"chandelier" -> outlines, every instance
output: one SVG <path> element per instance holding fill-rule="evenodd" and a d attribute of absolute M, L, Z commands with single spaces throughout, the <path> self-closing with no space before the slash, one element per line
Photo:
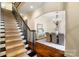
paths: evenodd
<path fill-rule="evenodd" d="M 60 24 L 62 20 L 62 16 L 61 18 L 60 15 L 58 11 L 55 13 L 55 17 L 53 18 L 53 22 L 56 26 L 55 31 L 56 35 L 58 35 L 59 31 Z"/>

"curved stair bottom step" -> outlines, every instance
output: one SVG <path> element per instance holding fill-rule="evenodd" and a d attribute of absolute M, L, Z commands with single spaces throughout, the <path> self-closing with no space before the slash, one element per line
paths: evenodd
<path fill-rule="evenodd" d="M 17 47 L 10 49 L 6 50 L 6 53 L 7 57 L 14 57 L 18 55 L 26 52 L 27 50 L 23 47 L 25 46 L 19 46 L 16 48 Z"/>
<path fill-rule="evenodd" d="M 25 53 L 27 52 L 20 54 L 15 57 L 19 57 L 17 56 L 21 57 L 31 57 Z"/>

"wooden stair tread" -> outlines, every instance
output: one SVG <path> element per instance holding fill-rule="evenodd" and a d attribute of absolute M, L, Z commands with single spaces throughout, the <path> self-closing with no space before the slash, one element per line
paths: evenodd
<path fill-rule="evenodd" d="M 12 27 L 19 26 L 17 24 L 13 25 L 9 25 L 11 24 L 7 25 L 6 26 L 5 24 L 6 28 L 8 27 Z"/>
<path fill-rule="evenodd" d="M 15 34 L 16 33 L 13 33 L 5 35 L 8 36 L 16 36 L 21 35 L 19 33 Z"/>
<path fill-rule="evenodd" d="M 6 29 L 7 32 L 15 32 L 13 31 L 17 32 L 19 30 L 17 29 Z"/>
<path fill-rule="evenodd" d="M 6 24 L 5 26 L 17 26 L 18 25 L 13 23 L 13 24 Z M 13 25 L 14 24 L 14 25 Z"/>
<path fill-rule="evenodd" d="M 6 30 L 6 32 L 20 32 L 17 30 Z"/>
<path fill-rule="evenodd" d="M 7 21 L 4 23 L 9 24 L 14 24 L 12 23 L 17 24 L 17 22 L 16 21 L 12 22 L 7 22 Z"/>
<path fill-rule="evenodd" d="M 14 34 L 17 34 L 21 32 L 15 30 L 14 32 L 7 31 L 6 34 L 12 34 L 10 33 Z"/>
<path fill-rule="evenodd" d="M 18 55 L 15 56 L 18 57 L 29 57 L 29 54 L 28 56 L 26 52 Z"/>
<path fill-rule="evenodd" d="M 23 45 L 24 45 L 22 41 L 23 40 L 18 40 L 16 41 L 6 42 L 6 49 L 10 49 L 16 47 Z"/>
<path fill-rule="evenodd" d="M 16 28 L 18 26 L 7 26 L 4 28 Z"/>
<path fill-rule="evenodd" d="M 6 23 L 12 23 L 17 21 L 10 19 L 12 20 L 6 19 L 6 21 L 5 19 Z"/>
<path fill-rule="evenodd" d="M 6 29 L 17 29 L 17 26 L 6 26 L 8 27 L 5 26 Z"/>
<path fill-rule="evenodd" d="M 20 44 L 22 43 L 23 44 L 22 40 L 18 40 L 20 41 L 9 42 L 7 43 L 6 41 L 6 47 L 9 46 Z"/>
<path fill-rule="evenodd" d="M 6 42 L 10 42 L 22 40 L 23 39 L 19 38 L 17 39 L 12 39 L 6 40 Z"/>
<path fill-rule="evenodd" d="M 18 34 L 20 32 L 6 32 L 6 34 Z"/>
<path fill-rule="evenodd" d="M 14 56 L 18 55 L 22 53 L 25 53 L 26 52 L 26 48 L 25 50 L 24 46 L 20 46 L 14 49 L 11 49 L 7 50 L 6 54 L 7 52 L 7 56 L 10 56 L 8 57 L 13 56 Z"/>
<path fill-rule="evenodd" d="M 6 36 L 6 40 L 11 40 L 16 39 L 20 39 L 20 36 Z"/>
<path fill-rule="evenodd" d="M 6 25 L 7 24 L 10 24 L 15 23 L 16 24 L 18 22 L 11 20 L 5 20 Z M 9 22 L 8 23 L 8 21 L 9 21 Z"/>
<path fill-rule="evenodd" d="M 17 44 L 8 46 L 6 46 L 6 50 L 10 49 L 14 49 L 20 46 L 24 46 L 24 44 L 22 43 Z"/>
<path fill-rule="evenodd" d="M 16 25 L 17 24 L 16 20 L 15 22 L 5 22 L 6 25 L 10 25 L 8 24 L 12 25 Z"/>
<path fill-rule="evenodd" d="M 12 29 L 17 29 L 17 27 L 13 28 L 6 28 L 7 30 Z"/>

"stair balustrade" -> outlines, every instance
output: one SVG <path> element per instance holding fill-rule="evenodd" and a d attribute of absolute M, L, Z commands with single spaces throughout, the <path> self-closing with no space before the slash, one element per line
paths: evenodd
<path fill-rule="evenodd" d="M 26 39 L 26 44 L 29 44 L 27 43 L 32 42 L 32 49 L 34 52 L 34 46 L 36 45 L 34 45 L 36 37 L 36 33 L 35 30 L 31 30 L 28 26 L 27 24 L 23 19 L 17 10 L 14 4 L 11 5 L 13 5 L 12 8 L 13 15 L 15 16 L 17 23 L 18 21 L 19 26 L 21 29 L 24 36 L 25 41 Z"/>

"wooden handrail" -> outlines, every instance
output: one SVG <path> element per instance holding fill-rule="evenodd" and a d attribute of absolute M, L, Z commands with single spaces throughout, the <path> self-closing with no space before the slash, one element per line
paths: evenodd
<path fill-rule="evenodd" d="M 35 30 L 31 30 L 27 24 L 25 22 L 19 13 L 17 12 L 19 15 L 21 19 L 26 26 L 29 30 L 30 31 L 31 31 L 35 32 Z"/>
<path fill-rule="evenodd" d="M 18 8 L 21 3 L 20 1 L 18 5 L 16 8 Z"/>
<path fill-rule="evenodd" d="M 35 30 L 31 30 L 27 24 L 25 22 L 22 17 L 17 10 L 15 12 L 18 14 L 23 22 L 29 30 L 29 31 L 34 32 L 35 32 Z"/>
<path fill-rule="evenodd" d="M 23 19 L 21 15 L 20 15 L 18 11 L 15 7 L 16 6 L 13 6 L 14 10 L 13 10 L 16 15 L 14 16 L 17 17 L 18 16 L 22 19 L 18 19 L 21 20 L 23 22 L 26 27 L 27 28 L 24 28 L 29 30 L 30 34 L 30 35 L 27 33 L 28 36 L 26 37 L 28 37 L 27 40 L 28 44 L 30 41 L 31 38 L 32 40 L 32 49 L 33 47 L 32 51 L 34 52 L 34 50 L 35 46 L 34 48 L 35 42 L 34 44 L 36 37 L 36 31 L 35 30 L 31 30 Z M 17 19 L 17 18 L 16 17 L 16 19 Z M 26 31 L 27 31 L 28 30 L 26 30 Z"/>
<path fill-rule="evenodd" d="M 19 3 L 17 6 L 16 3 L 18 3 L 16 2 L 12 4 L 16 5 L 16 7 L 17 9 L 21 3 L 22 2 L 18 2 Z"/>

